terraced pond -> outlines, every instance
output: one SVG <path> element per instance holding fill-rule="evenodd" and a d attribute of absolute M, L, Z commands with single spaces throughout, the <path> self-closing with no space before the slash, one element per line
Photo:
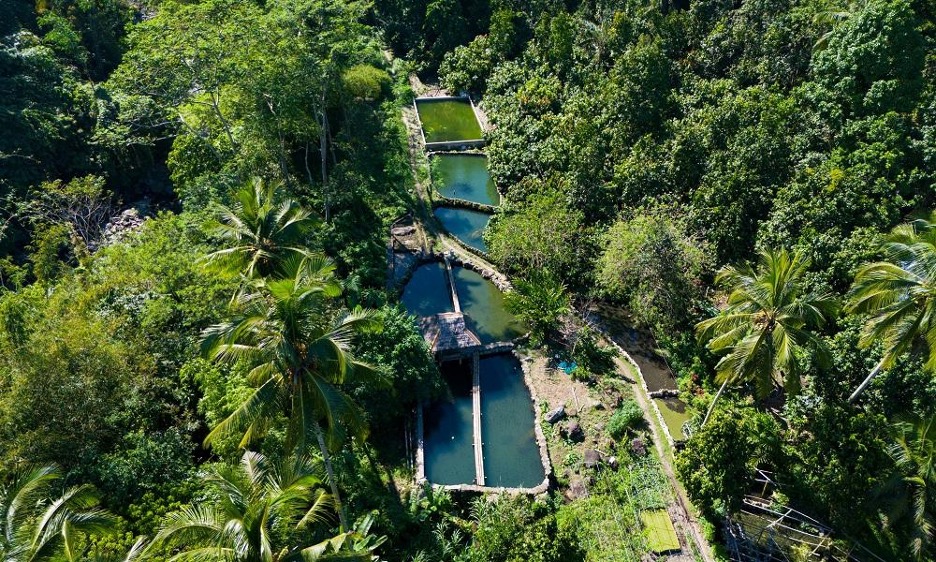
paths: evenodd
<path fill-rule="evenodd" d="M 545 473 L 535 436 L 535 415 L 531 396 L 524 382 L 521 364 L 510 352 L 481 357 L 478 364 L 479 412 L 485 486 L 524 488 L 535 487 L 543 481 Z M 432 483 L 447 485 L 476 483 L 474 448 L 474 414 L 472 360 L 470 355 L 461 360 L 444 361 L 439 368 L 450 389 L 450 396 L 423 408 L 425 477 Z M 523 326 L 504 306 L 503 294 L 493 283 L 475 271 L 462 267 L 452 267 L 452 274 L 459 303 L 469 329 L 477 335 L 482 344 L 510 341 L 523 333 Z M 419 317 L 454 311 L 445 264 L 434 262 L 417 267 L 404 290 L 402 300 L 407 310 Z"/>
<path fill-rule="evenodd" d="M 487 247 L 482 235 L 489 222 L 491 215 L 477 210 L 443 206 L 435 208 L 434 213 L 443 228 L 465 244 L 482 252 L 487 253 Z"/>
<path fill-rule="evenodd" d="M 477 154 L 437 154 L 432 157 L 432 171 L 436 188 L 444 197 L 469 201 L 482 204 L 496 206 L 500 201 L 500 196 L 493 181 L 488 173 L 486 156 Z"/>
<path fill-rule="evenodd" d="M 427 143 L 463 141 L 481 139 L 483 135 L 479 122 L 470 103 L 467 99 L 455 98 L 424 98 L 416 100 L 417 110 Z"/>

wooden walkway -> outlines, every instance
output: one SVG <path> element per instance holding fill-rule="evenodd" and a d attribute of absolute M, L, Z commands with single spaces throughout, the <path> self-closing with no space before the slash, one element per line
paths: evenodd
<path fill-rule="evenodd" d="M 472 357 L 472 393 L 473 405 L 472 409 L 473 425 L 473 442 L 475 462 L 476 484 L 483 486 L 485 485 L 485 478 L 483 460 L 483 445 L 481 433 L 481 406 L 480 375 L 479 364 L 480 360 L 479 353 L 475 352 Z"/>

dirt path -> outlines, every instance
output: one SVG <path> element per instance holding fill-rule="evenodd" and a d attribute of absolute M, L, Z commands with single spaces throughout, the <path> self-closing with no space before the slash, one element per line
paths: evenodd
<path fill-rule="evenodd" d="M 706 562 L 714 562 L 714 556 L 697 520 L 692 511 L 691 506 L 683 488 L 676 477 L 673 465 L 673 456 L 667 440 L 662 432 L 655 414 L 652 409 L 649 396 L 645 392 L 641 384 L 637 380 L 632 386 L 635 399 L 643 411 L 645 419 L 650 421 L 649 425 L 661 465 L 676 495 L 676 502 L 669 507 L 668 511 L 680 537 L 684 552 L 688 553 L 695 552 Z M 635 367 L 624 359 L 615 359 L 618 370 L 631 374 L 635 379 L 640 376 Z M 693 545 L 684 544 L 689 538 L 693 541 Z M 694 559 L 690 556 L 684 560 L 690 561 Z M 676 557 L 667 560 L 678 560 Z"/>

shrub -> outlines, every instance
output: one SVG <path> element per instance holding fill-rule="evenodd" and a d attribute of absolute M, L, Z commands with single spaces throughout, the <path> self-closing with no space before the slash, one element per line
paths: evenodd
<path fill-rule="evenodd" d="M 626 434 L 628 430 L 638 427 L 643 421 L 643 414 L 641 409 L 637 403 L 633 400 L 626 400 L 615 412 L 610 419 L 607 426 L 608 433 L 615 439 L 620 439 Z"/>

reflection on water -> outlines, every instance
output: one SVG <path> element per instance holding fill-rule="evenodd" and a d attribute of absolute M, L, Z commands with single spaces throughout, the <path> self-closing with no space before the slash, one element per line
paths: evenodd
<path fill-rule="evenodd" d="M 523 487 L 532 487 L 541 483 L 545 475 L 534 433 L 535 418 L 532 401 L 527 388 L 523 381 L 523 373 L 519 361 L 511 355 L 504 354 L 483 358 L 480 362 L 480 382 L 485 482 L 486 486 Z"/>
<path fill-rule="evenodd" d="M 523 331 L 523 326 L 516 317 L 505 309 L 503 293 L 490 281 L 474 271 L 463 267 L 454 267 L 453 272 L 461 309 L 465 314 L 468 327 L 477 335 L 482 344 L 511 340 L 521 335 Z"/>
<path fill-rule="evenodd" d="M 490 219 L 490 214 L 475 210 L 450 207 L 437 207 L 434 212 L 445 230 L 469 246 L 486 253 L 487 247 L 483 237 L 483 233 Z"/>
<path fill-rule="evenodd" d="M 421 317 L 431 316 L 444 312 L 454 312 L 454 307 L 451 298 L 445 266 L 442 262 L 433 262 L 420 266 L 415 269 L 411 278 L 405 287 L 401 299 L 405 309 L 411 314 Z"/>
<path fill-rule="evenodd" d="M 444 400 L 437 402 L 424 411 L 425 450 L 425 468 L 426 478 L 431 482 L 439 484 L 462 484 L 475 482 L 475 470 L 472 429 L 472 405 L 471 387 L 472 383 L 471 362 L 467 360 L 460 364 L 456 361 L 443 363 L 440 369 L 451 390 L 452 400 Z"/>
<path fill-rule="evenodd" d="M 480 155 L 456 154 L 438 154 L 433 157 L 433 173 L 438 190 L 445 197 L 465 200 L 488 205 L 499 205 L 499 195 L 487 169 L 487 158 Z"/>

